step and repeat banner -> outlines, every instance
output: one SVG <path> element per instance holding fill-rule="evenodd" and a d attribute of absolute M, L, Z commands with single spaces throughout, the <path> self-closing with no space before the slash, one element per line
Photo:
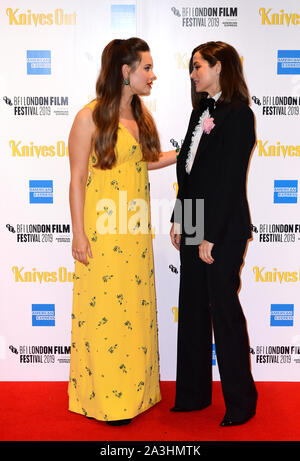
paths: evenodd
<path fill-rule="evenodd" d="M 75 114 L 95 96 L 95 84 L 99 71 L 102 50 L 111 39 L 138 36 L 147 41 L 151 49 L 156 77 L 151 96 L 143 99 L 156 120 L 164 151 L 184 139 L 191 110 L 188 63 L 193 47 L 211 40 L 222 40 L 234 46 L 240 54 L 256 119 L 257 141 L 250 163 L 247 188 L 253 226 L 253 238 L 249 243 L 241 276 L 240 298 L 247 318 L 253 375 L 257 381 L 297 381 L 300 376 L 300 213 L 298 184 L 300 176 L 299 114 L 300 110 L 300 6 L 298 0 L 200 0 L 118 0 L 59 0 L 54 3 L 49 0 L 0 0 L 0 39 L 1 63 L 0 86 L 1 205 L 0 379 L 4 381 L 47 380 L 67 380 L 69 375 L 71 331 L 73 260 L 71 253 L 72 232 L 68 198 L 69 180 L 68 136 Z M 178 311 L 179 256 L 169 240 L 170 216 L 177 190 L 175 165 L 149 172 L 150 181 L 159 332 L 161 380 L 176 380 L 176 346 Z M 215 353 L 213 359 L 214 380 L 219 380 Z"/>

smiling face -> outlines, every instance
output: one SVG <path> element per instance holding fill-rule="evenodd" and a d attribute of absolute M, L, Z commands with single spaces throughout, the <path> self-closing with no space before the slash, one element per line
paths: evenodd
<path fill-rule="evenodd" d="M 146 96 L 150 94 L 153 81 L 157 78 L 153 72 L 153 63 L 152 58 L 150 52 L 140 52 L 141 60 L 136 67 L 131 68 L 127 65 L 123 65 L 123 74 L 124 78 L 129 78 L 130 84 L 126 88 L 132 92 L 132 94 L 136 94 L 140 96 Z"/>
<path fill-rule="evenodd" d="M 219 61 L 211 68 L 209 62 L 204 59 L 198 50 L 193 56 L 193 70 L 190 76 L 194 83 L 196 92 L 207 92 L 211 97 L 218 93 L 221 90 L 219 80 L 219 76 L 221 69 L 221 64 Z"/>

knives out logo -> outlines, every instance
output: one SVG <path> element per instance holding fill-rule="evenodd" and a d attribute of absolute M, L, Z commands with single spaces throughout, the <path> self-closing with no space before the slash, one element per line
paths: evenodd
<path fill-rule="evenodd" d="M 143 101 L 145 105 L 147 108 L 151 113 L 156 112 L 156 99 L 154 98 L 155 99 L 147 100 Z"/>
<path fill-rule="evenodd" d="M 178 307 L 173 306 L 172 309 L 173 316 L 174 318 L 174 322 L 177 323 L 178 321 Z"/>
<path fill-rule="evenodd" d="M 263 157 L 279 157 L 283 158 L 296 157 L 300 156 L 300 145 L 284 145 L 279 142 L 275 144 L 269 144 L 269 141 L 258 140 L 256 145 L 258 152 L 258 156 Z"/>
<path fill-rule="evenodd" d="M 68 147 L 64 141 L 57 141 L 55 145 L 37 145 L 33 142 L 27 143 L 29 144 L 24 144 L 20 141 L 10 140 L 9 142 L 9 146 L 11 150 L 11 155 L 14 157 L 33 157 L 37 158 L 48 157 L 68 157 L 69 155 L 68 151 Z"/>
<path fill-rule="evenodd" d="M 175 190 L 175 194 L 177 198 L 178 190 L 178 182 L 174 182 L 173 185 L 173 189 Z"/>
<path fill-rule="evenodd" d="M 277 268 L 273 268 L 273 270 L 265 270 L 265 267 L 260 268 L 257 266 L 253 267 L 253 272 L 255 276 L 255 282 L 283 283 L 284 282 L 288 283 L 291 282 L 298 282 L 300 279 L 300 271 L 286 272 L 288 271 L 278 271 Z"/>
<path fill-rule="evenodd" d="M 286 13 L 283 9 L 278 12 L 274 13 L 272 8 L 267 9 L 263 8 L 259 8 L 259 14 L 261 17 L 261 24 L 264 25 L 283 25 L 281 26 L 299 25 L 300 23 L 300 14 L 294 13 Z"/>
<path fill-rule="evenodd" d="M 176 54 L 175 52 L 175 57 L 178 69 L 187 69 L 189 68 L 189 64 L 190 56 L 187 55 L 187 53 L 181 53 L 177 52 Z"/>
<path fill-rule="evenodd" d="M 40 283 L 59 282 L 65 283 L 66 282 L 71 282 L 74 280 L 75 276 L 74 272 L 68 271 L 66 267 L 59 267 L 58 271 L 49 272 L 45 271 L 39 271 L 35 268 L 29 271 L 24 269 L 24 267 L 13 266 L 12 270 L 14 277 L 14 282 L 21 282 L 26 283 L 30 282 L 34 283 L 36 282 Z"/>
<path fill-rule="evenodd" d="M 6 14 L 8 17 L 9 25 L 34 26 L 69 25 L 76 25 L 76 12 L 70 13 L 65 13 L 63 9 L 59 8 L 55 9 L 53 13 L 33 13 L 30 9 L 25 12 L 19 12 L 19 8 L 14 9 L 10 8 L 6 8 Z"/>

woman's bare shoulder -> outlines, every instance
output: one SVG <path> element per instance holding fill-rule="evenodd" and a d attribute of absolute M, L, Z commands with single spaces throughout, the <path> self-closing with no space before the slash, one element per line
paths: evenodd
<path fill-rule="evenodd" d="M 79 130 L 85 130 L 91 133 L 95 132 L 95 124 L 93 120 L 93 112 L 91 107 L 87 106 L 85 106 L 78 111 L 74 119 L 73 127 L 77 128 Z"/>

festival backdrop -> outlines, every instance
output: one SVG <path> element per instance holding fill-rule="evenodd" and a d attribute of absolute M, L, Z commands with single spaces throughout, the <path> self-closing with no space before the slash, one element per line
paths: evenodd
<path fill-rule="evenodd" d="M 95 87 L 103 48 L 111 39 L 138 36 L 150 43 L 156 77 L 151 96 L 143 99 L 156 120 L 164 150 L 169 150 L 184 138 L 191 110 L 188 63 L 193 47 L 210 40 L 222 40 L 234 46 L 240 54 L 251 97 L 251 106 L 256 118 L 257 142 L 249 166 L 247 189 L 252 218 L 253 238 L 249 243 L 241 276 L 240 299 L 247 319 L 254 378 L 259 381 L 297 381 L 300 375 L 300 275 L 299 252 L 300 243 L 299 194 L 298 190 L 300 153 L 299 130 L 300 86 L 300 6 L 298 0 L 162 0 L 87 0 L 83 2 L 76 0 L 0 0 L 0 45 L 1 57 L 0 91 L 1 155 L 1 246 L 0 379 L 7 381 L 67 380 L 69 375 L 71 328 L 73 259 L 71 253 L 72 232 L 68 198 L 69 180 L 68 136 L 75 114 L 95 96 Z M 169 242 L 170 216 L 177 190 L 175 165 L 150 172 L 151 202 L 159 332 L 161 380 L 175 380 L 179 271 L 179 255 Z M 213 353 L 213 376 L 219 380 L 216 358 Z"/>

